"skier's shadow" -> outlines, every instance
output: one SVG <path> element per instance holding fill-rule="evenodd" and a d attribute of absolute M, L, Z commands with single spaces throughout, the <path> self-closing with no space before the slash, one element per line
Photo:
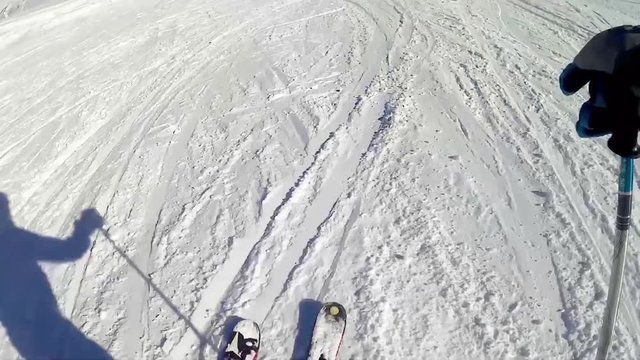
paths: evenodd
<path fill-rule="evenodd" d="M 67 319 L 61 314 L 55 297 L 46 275 L 39 266 L 38 261 L 55 262 L 69 262 L 79 259 L 90 247 L 90 236 L 97 229 L 101 228 L 103 223 L 102 218 L 95 209 L 84 210 L 76 222 L 72 235 L 66 239 L 57 239 L 36 234 L 15 226 L 11 217 L 8 198 L 4 193 L 0 192 L 0 323 L 4 328 L 9 339 L 22 358 L 27 359 L 111 359 L 110 355 L 98 345 L 84 335 Z"/>
<path fill-rule="evenodd" d="M 294 347 L 292 357 L 293 360 L 300 360 L 307 359 L 316 319 L 323 305 L 321 302 L 310 299 L 303 299 L 299 305 L 298 329 L 294 344 Z"/>

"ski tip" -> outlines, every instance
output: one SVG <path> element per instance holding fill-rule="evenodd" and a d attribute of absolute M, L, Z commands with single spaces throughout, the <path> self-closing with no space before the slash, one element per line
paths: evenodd
<path fill-rule="evenodd" d="M 326 302 L 328 303 L 324 303 L 323 308 L 322 306 L 321 313 L 322 313 L 326 316 L 330 316 L 336 318 L 346 320 L 346 311 L 344 307 L 340 303 L 334 302 Z"/>
<path fill-rule="evenodd" d="M 257 355 L 260 347 L 261 338 L 260 329 L 256 322 L 249 320 L 241 320 L 234 326 L 232 336 L 227 343 L 223 359 L 227 360 L 244 359 L 257 359 Z"/>
<path fill-rule="evenodd" d="M 254 321 L 245 319 L 243 319 L 236 324 L 233 329 L 234 332 L 238 332 L 247 334 L 258 338 L 259 340 L 260 332 L 260 328 L 258 324 Z"/>

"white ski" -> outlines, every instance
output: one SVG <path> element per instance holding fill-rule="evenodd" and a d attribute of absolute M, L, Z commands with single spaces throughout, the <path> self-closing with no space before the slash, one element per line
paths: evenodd
<path fill-rule="evenodd" d="M 336 360 L 340 347 L 346 326 L 346 311 L 344 307 L 338 303 L 332 302 L 324 304 L 317 317 L 313 332 L 308 360 Z"/>

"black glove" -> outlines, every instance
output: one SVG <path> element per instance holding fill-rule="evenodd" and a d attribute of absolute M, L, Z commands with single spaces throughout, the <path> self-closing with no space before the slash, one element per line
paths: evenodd
<path fill-rule="evenodd" d="M 576 56 L 573 62 L 566 67 L 560 76 L 560 89 L 567 95 L 571 95 L 588 83 L 590 98 L 581 108 L 576 128 L 580 137 L 592 137 L 611 135 L 608 144 L 610 149 L 620 156 L 636 158 L 640 156 L 640 148 L 637 143 L 638 132 L 640 128 L 640 26 L 620 26 L 602 32 L 593 37 Z"/>

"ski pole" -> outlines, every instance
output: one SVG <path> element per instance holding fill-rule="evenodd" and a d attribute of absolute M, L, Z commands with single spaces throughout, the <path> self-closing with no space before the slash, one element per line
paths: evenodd
<path fill-rule="evenodd" d="M 597 360 L 606 360 L 608 352 L 611 346 L 614 329 L 618 311 L 623 281 L 623 274 L 627 245 L 628 231 L 630 226 L 632 207 L 632 200 L 634 169 L 634 158 L 622 157 L 620 167 L 618 197 L 616 225 L 616 234 L 608 293 L 602 328 L 600 332 L 599 340 L 596 357 Z"/>

